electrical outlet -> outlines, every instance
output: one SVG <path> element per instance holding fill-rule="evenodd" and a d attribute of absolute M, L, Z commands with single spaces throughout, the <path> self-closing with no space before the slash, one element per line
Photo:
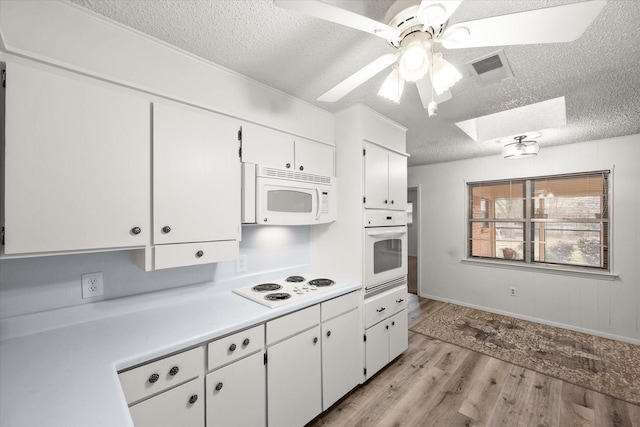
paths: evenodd
<path fill-rule="evenodd" d="M 238 259 L 236 261 L 236 272 L 240 273 L 241 272 L 246 272 L 247 268 L 247 255 L 240 255 Z"/>
<path fill-rule="evenodd" d="M 82 288 L 82 297 L 83 299 L 96 297 L 104 295 L 104 285 L 103 272 L 96 272 L 94 273 L 90 273 L 82 274 L 81 278 Z"/>
<path fill-rule="evenodd" d="M 510 296 L 516 296 L 516 289 L 515 287 L 511 287 L 510 290 Z"/>

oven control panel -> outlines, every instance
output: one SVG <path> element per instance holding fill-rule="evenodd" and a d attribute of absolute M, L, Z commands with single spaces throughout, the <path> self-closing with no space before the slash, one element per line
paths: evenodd
<path fill-rule="evenodd" d="M 367 227 L 396 226 L 407 224 L 407 217 L 406 212 L 402 211 L 376 210 L 369 210 L 364 211 L 364 226 Z"/>

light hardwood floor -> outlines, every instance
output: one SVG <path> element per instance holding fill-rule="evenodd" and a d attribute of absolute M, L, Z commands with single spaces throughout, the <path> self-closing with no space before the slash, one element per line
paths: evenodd
<path fill-rule="evenodd" d="M 408 350 L 366 383 L 358 387 L 327 411 L 311 422 L 308 426 L 364 426 L 506 426 L 547 426 L 640 427 L 640 407 L 604 395 L 533 371 L 410 331 Z M 442 307 L 443 303 L 410 295 L 409 318 L 410 327 L 432 312 Z"/>

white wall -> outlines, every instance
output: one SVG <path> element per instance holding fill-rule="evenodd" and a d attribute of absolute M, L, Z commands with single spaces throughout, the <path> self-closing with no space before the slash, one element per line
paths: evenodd
<path fill-rule="evenodd" d="M 110 299 L 206 282 L 203 286 L 209 286 L 221 291 L 226 291 L 235 287 L 252 284 L 261 275 L 287 275 L 292 269 L 300 273 L 310 269 L 309 226 L 285 227 L 267 226 L 244 226 L 239 254 L 247 256 L 247 272 L 236 274 L 236 261 L 144 272 L 133 264 L 131 251 L 122 251 L 14 259 L 0 259 L 0 318 L 5 319 L 20 315 L 90 303 L 101 300 Z M 98 271 L 104 272 L 104 298 L 83 300 L 81 296 L 81 274 Z"/>
<path fill-rule="evenodd" d="M 420 295 L 570 328 L 640 344 L 640 134 L 616 138 L 554 147 L 543 147 L 536 158 L 510 161 L 504 160 L 500 155 L 408 168 L 408 187 L 421 186 L 421 282 Z M 466 256 L 466 182 L 600 170 L 613 169 L 612 210 L 612 258 L 613 272 L 619 276 L 614 280 L 562 275 L 538 271 L 527 271 L 466 264 L 460 263 Z M 517 287 L 517 296 L 511 298 L 508 291 L 511 286 Z"/>

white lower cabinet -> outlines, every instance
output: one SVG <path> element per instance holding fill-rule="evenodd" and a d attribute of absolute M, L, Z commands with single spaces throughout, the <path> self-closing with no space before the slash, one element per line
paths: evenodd
<path fill-rule="evenodd" d="M 196 427 L 302 427 L 359 384 L 362 378 L 362 313 L 361 293 L 356 291 L 220 338 L 198 347 L 119 372 L 119 376 L 135 427 Z M 386 364 L 391 354 L 402 352 L 406 346 L 406 310 L 403 324 L 400 312 L 386 320 L 391 326 L 392 333 L 385 329 L 379 347 L 384 348 Z M 394 336 L 394 326 L 405 332 L 404 344 L 401 334 Z M 371 331 L 379 329 L 377 324 Z"/>
<path fill-rule="evenodd" d="M 360 292 L 354 292 L 322 304 L 322 398 L 322 410 L 326 410 L 343 396 L 359 384 L 362 376 L 362 353 L 361 312 L 359 308 Z M 346 312 L 330 319 L 325 321 L 325 313 L 336 313 L 335 307 L 342 307 Z"/>
<path fill-rule="evenodd" d="M 204 379 L 200 377 L 148 399 L 130 407 L 131 416 L 135 427 L 205 427 L 204 409 L 205 405 L 204 392 Z"/>
<path fill-rule="evenodd" d="M 388 290 L 365 300 L 364 307 L 365 345 L 365 372 L 366 380 L 370 378 L 383 367 L 407 349 L 408 345 L 407 285 Z"/>
<path fill-rule="evenodd" d="M 365 350 L 366 356 L 366 378 L 369 379 L 377 372 L 398 356 L 408 348 L 408 323 L 407 310 L 405 309 L 398 313 L 367 329 L 366 334 Z"/>
<path fill-rule="evenodd" d="M 321 347 L 319 319 L 320 321 L 319 307 L 315 306 L 291 314 L 267 323 L 267 410 L 269 427 L 288 427 L 303 426 L 322 412 L 321 375 Z M 281 336 L 282 329 L 292 333 L 288 338 L 270 345 L 270 336 Z"/>
<path fill-rule="evenodd" d="M 264 360 L 264 352 L 259 352 L 210 373 L 206 375 L 206 427 L 218 426 L 223 427 L 253 427 L 266 426 L 266 384 Z"/>

